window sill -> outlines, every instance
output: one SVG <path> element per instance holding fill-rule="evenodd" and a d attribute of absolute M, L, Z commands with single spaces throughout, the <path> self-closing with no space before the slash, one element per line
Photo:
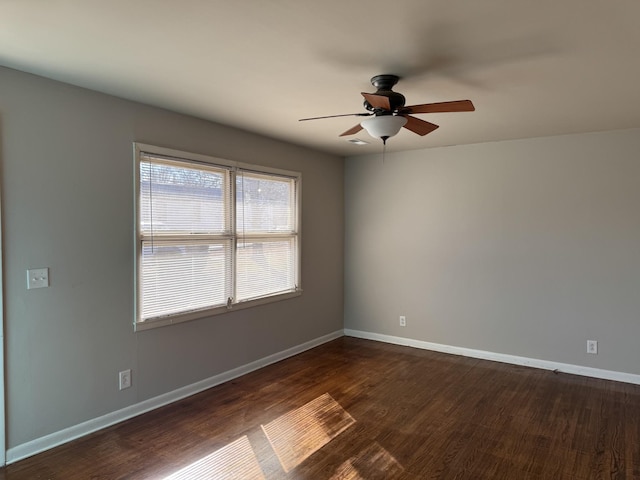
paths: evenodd
<path fill-rule="evenodd" d="M 277 295 L 259 298 L 241 302 L 234 304 L 229 308 L 225 306 L 172 315 L 134 323 L 134 331 L 138 332 L 185 322 L 219 315 L 235 311 L 267 304 L 281 301 L 297 297 L 302 295 L 302 289 Z"/>

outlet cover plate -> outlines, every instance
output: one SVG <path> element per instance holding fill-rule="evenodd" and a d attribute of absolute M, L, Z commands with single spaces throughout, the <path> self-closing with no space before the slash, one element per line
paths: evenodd
<path fill-rule="evenodd" d="M 35 269 L 27 269 L 27 289 L 33 289 L 49 287 L 49 268 L 39 268 Z"/>
<path fill-rule="evenodd" d="M 132 370 L 129 369 L 119 372 L 119 390 L 123 390 L 131 387 L 131 371 Z"/>
<path fill-rule="evenodd" d="M 598 352 L 598 342 L 594 340 L 587 340 L 587 353 L 592 354 L 597 354 Z"/>

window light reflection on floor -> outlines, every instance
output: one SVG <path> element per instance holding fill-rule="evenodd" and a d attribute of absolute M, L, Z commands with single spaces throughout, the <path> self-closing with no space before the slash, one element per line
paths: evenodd
<path fill-rule="evenodd" d="M 402 467 L 391 454 L 376 442 L 375 442 L 341 464 L 336 470 L 333 476 L 328 480 L 385 480 L 389 478 L 394 478 L 403 471 Z"/>
<path fill-rule="evenodd" d="M 306 459 L 355 423 L 355 421 L 327 392 L 308 403 L 279 417 L 262 427 L 285 472 L 288 472 Z"/>
<path fill-rule="evenodd" d="M 182 469 L 164 478 L 163 480 L 184 480 L 205 479 L 228 480 L 266 480 L 247 436 L 243 437 L 202 458 Z"/>

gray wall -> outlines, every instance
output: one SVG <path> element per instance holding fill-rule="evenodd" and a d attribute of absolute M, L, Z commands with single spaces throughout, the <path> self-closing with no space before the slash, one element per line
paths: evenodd
<path fill-rule="evenodd" d="M 343 160 L 248 133 L 6 69 L 0 68 L 0 116 L 3 210 L 8 439 L 9 448 L 173 390 L 341 329 L 343 318 Z M 137 141 L 247 162 L 303 172 L 302 253 L 303 295 L 298 298 L 135 334 L 132 329 L 134 292 L 133 273 L 133 165 L 132 144 Z M 26 291 L 26 268 L 50 267 L 50 288 Z M 133 388 L 120 392 L 117 387 L 117 372 L 127 368 L 133 369 Z"/>
<path fill-rule="evenodd" d="M 640 129 L 430 149 L 387 155 L 384 163 L 379 155 L 347 158 L 345 170 L 346 215 L 345 272 L 345 328 L 436 343 L 635 374 L 640 374 L 640 195 Z M 599 355 L 586 354 L 586 339 L 599 341 Z M 407 327 L 399 327 L 398 315 L 407 315 Z"/>

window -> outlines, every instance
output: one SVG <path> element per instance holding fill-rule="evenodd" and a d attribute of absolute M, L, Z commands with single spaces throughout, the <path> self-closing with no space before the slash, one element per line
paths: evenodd
<path fill-rule="evenodd" d="M 300 174 L 291 172 L 243 164 L 141 144 L 135 144 L 137 197 L 136 260 L 136 328 L 141 329 L 169 324 L 223 312 L 229 309 L 249 306 L 299 295 L 300 291 L 300 234 L 299 230 Z"/>

